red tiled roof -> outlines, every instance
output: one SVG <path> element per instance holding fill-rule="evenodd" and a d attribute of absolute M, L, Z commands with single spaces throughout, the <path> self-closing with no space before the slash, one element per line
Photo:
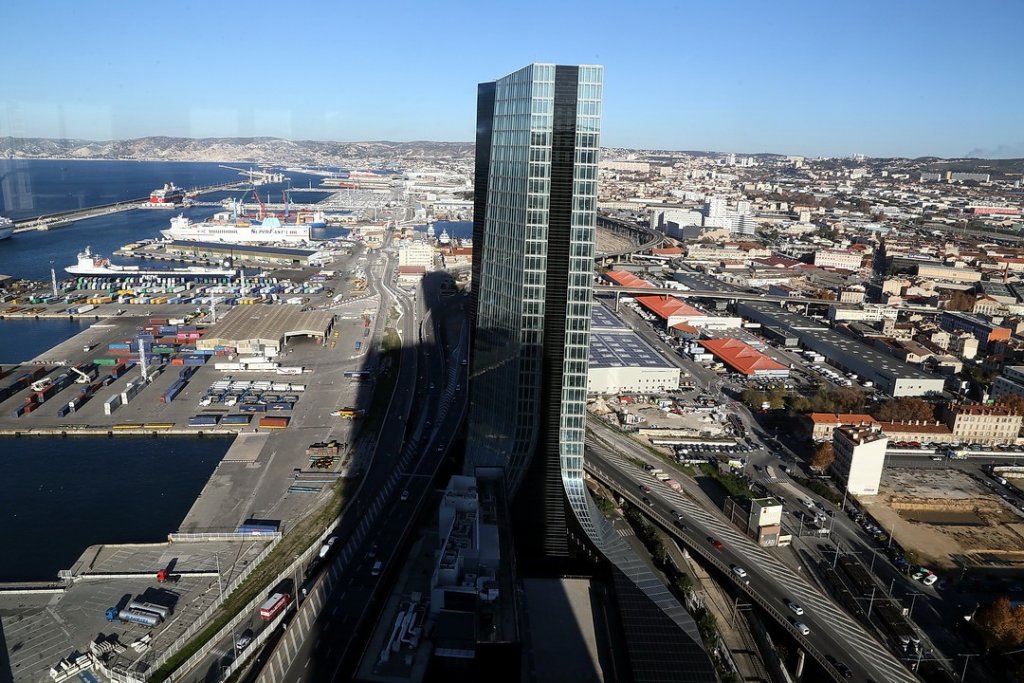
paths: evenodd
<path fill-rule="evenodd" d="M 697 341 L 703 346 L 724 362 L 743 374 L 752 375 L 759 371 L 783 370 L 787 367 L 777 362 L 745 343 L 737 339 L 714 339 Z"/>
<path fill-rule="evenodd" d="M 667 296 L 651 296 L 643 295 L 641 296 L 636 296 L 635 300 L 653 313 L 666 320 L 672 316 L 680 316 L 701 317 L 706 314 L 693 307 L 675 298 Z"/>
<path fill-rule="evenodd" d="M 877 421 L 871 416 L 866 414 L 843 414 L 821 413 L 810 413 L 805 416 L 815 424 L 872 424 Z"/>
<path fill-rule="evenodd" d="M 610 270 L 605 273 L 605 277 L 612 281 L 612 282 L 621 286 L 632 287 L 639 287 L 654 288 L 653 284 L 636 276 L 628 271 L 616 270 Z"/>

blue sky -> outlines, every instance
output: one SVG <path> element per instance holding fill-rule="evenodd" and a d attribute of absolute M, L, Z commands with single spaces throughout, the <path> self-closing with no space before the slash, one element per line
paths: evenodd
<path fill-rule="evenodd" d="M 59 1 L 10 3 L 4 10 L 4 55 L 0 70 L 0 135 L 108 139 L 147 136 L 265 136 L 325 140 L 472 140 L 476 83 L 501 76 L 530 62 L 595 63 L 605 66 L 604 146 L 822 155 L 959 156 L 970 153 L 1024 157 L 1024 43 L 1018 35 L 1024 20 L 1024 2 L 1016 0 L 962 2 L 898 0 L 604 2 L 600 1 L 417 2 L 279 1 L 138 3 L 121 0 L 101 3 Z"/>

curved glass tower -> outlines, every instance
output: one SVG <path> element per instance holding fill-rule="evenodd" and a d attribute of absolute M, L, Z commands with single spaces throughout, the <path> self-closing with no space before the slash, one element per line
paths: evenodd
<path fill-rule="evenodd" d="M 529 517 L 530 538 L 545 557 L 569 556 L 569 537 L 577 527 L 593 540 L 596 536 L 583 479 L 586 395 L 597 198 L 597 180 L 603 67 L 532 64 L 503 78 L 479 85 L 476 147 L 472 323 L 473 335 L 467 463 L 469 473 L 478 465 L 503 465 L 510 490 L 516 499 L 516 517 Z"/>

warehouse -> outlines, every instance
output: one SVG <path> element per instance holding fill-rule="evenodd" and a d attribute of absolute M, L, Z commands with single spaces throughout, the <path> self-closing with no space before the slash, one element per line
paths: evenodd
<path fill-rule="evenodd" d="M 317 344 L 322 344 L 329 334 L 334 322 L 333 314 L 321 311 L 304 311 L 299 306 L 285 305 L 265 305 L 261 306 L 237 306 L 216 323 L 208 328 L 205 335 L 197 341 L 197 350 L 213 350 L 219 347 L 235 348 L 239 354 L 260 354 L 270 356 L 277 355 L 290 339 L 297 337 L 312 338 Z"/>
<path fill-rule="evenodd" d="M 773 360 L 739 339 L 704 339 L 697 342 L 735 371 L 750 377 L 785 379 L 789 376 L 789 369 L 784 365 Z"/>
<path fill-rule="evenodd" d="M 592 313 L 588 378 L 588 392 L 602 394 L 658 392 L 675 390 L 679 387 L 680 369 L 668 361 L 600 303 L 594 302 Z"/>
<path fill-rule="evenodd" d="M 777 305 L 764 302 L 739 302 L 738 311 L 743 318 L 779 329 L 798 337 L 802 346 L 823 356 L 833 365 L 845 371 L 857 374 L 860 378 L 874 382 L 875 386 L 894 397 L 909 396 L 922 396 L 934 392 L 939 393 L 943 391 L 945 382 L 943 378 L 921 370 L 799 314 L 784 310 Z"/>

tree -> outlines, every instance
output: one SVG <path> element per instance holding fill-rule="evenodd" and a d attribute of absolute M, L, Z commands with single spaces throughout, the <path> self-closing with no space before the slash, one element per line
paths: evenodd
<path fill-rule="evenodd" d="M 1014 648 L 1024 644 L 1024 606 L 1013 607 L 1007 597 L 1002 597 L 994 602 L 979 608 L 976 612 L 973 621 L 991 647 Z"/>
<path fill-rule="evenodd" d="M 851 387 L 841 387 L 832 393 L 832 400 L 835 408 L 835 412 L 848 413 L 856 413 L 864 410 L 865 400 L 865 393 L 859 390 Z"/>
<path fill-rule="evenodd" d="M 815 469 L 823 472 L 829 468 L 835 459 L 832 443 L 824 442 L 817 446 L 811 459 L 811 466 Z"/>
<path fill-rule="evenodd" d="M 907 397 L 900 397 L 888 401 L 880 405 L 875 415 L 876 419 L 884 422 L 897 421 L 921 421 L 930 422 L 935 420 L 933 405 L 919 398 Z"/>
<path fill-rule="evenodd" d="M 1024 415 L 1024 397 L 1013 394 L 1009 394 L 1000 398 L 996 401 L 997 405 L 1005 406 L 1011 410 L 1015 415 Z"/>

